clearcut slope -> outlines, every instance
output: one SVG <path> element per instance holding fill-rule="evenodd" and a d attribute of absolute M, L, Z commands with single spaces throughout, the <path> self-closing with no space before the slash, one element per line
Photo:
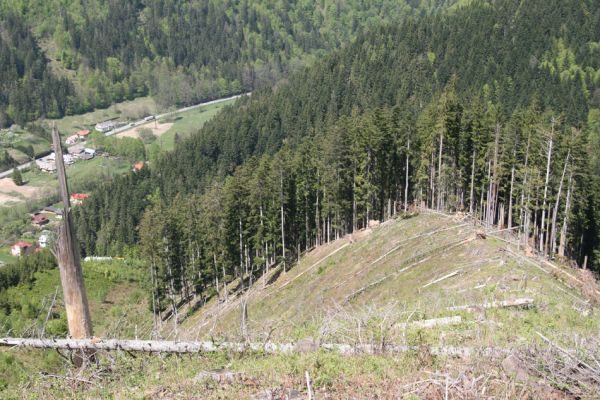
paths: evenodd
<path fill-rule="evenodd" d="M 535 331 L 550 337 L 571 337 L 575 334 L 586 336 L 597 334 L 599 325 L 597 310 L 580 292 L 578 282 L 568 278 L 568 274 L 575 276 L 575 271 L 557 270 L 534 259 L 525 257 L 513 246 L 493 236 L 502 234 L 490 232 L 486 235 L 468 219 L 425 213 L 406 219 L 391 220 L 372 229 L 361 231 L 313 250 L 287 273 L 271 272 L 265 279 L 259 278 L 248 292 L 248 335 L 258 340 L 270 334 L 271 340 L 287 341 L 309 336 L 323 342 L 354 342 L 362 335 L 372 335 L 374 330 L 395 344 L 409 344 L 410 332 L 420 332 L 428 344 L 438 345 L 503 347 L 525 345 L 539 339 Z M 240 338 L 240 297 L 231 293 L 226 303 L 221 293 L 221 301 L 214 300 L 184 321 L 181 333 L 191 339 L 209 337 Z M 409 322 L 453 316 L 453 324 L 437 326 L 433 329 L 425 329 Z M 528 307 L 495 307 L 515 300 L 533 301 Z M 456 307 L 487 304 L 491 308 L 452 309 Z"/>

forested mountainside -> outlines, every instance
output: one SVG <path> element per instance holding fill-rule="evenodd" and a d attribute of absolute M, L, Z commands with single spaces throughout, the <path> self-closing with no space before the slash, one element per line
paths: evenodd
<path fill-rule="evenodd" d="M 415 18 L 361 35 L 357 41 L 272 89 L 258 91 L 224 112 L 198 134 L 180 144 L 147 171 L 126 175 L 96 189 L 87 205 L 76 210 L 78 232 L 84 254 L 121 254 L 138 252 L 149 260 L 156 297 L 164 308 L 177 295 L 203 291 L 246 272 L 256 273 L 281 260 L 287 265 L 306 249 L 365 226 L 370 219 L 383 219 L 414 204 L 441 210 L 470 212 L 486 223 L 517 229 L 523 242 L 541 254 L 569 257 L 598 269 L 599 256 L 600 146 L 600 56 L 600 5 L 594 1 L 507 1 L 477 2 L 450 15 Z"/>
<path fill-rule="evenodd" d="M 316 55 L 321 55 L 348 42 L 358 34 L 382 23 L 396 21 L 407 15 L 434 12 L 453 5 L 457 0 L 433 1 L 395 1 L 367 2 L 354 0 L 342 1 L 276 1 L 200 0 L 191 2 L 146 0 L 70 0 L 66 1 L 2 0 L 0 4 L 0 64 L 2 71 L 0 78 L 0 126 L 26 122 L 43 116 L 54 118 L 106 107 L 112 103 L 150 94 L 162 105 L 185 105 L 202 100 L 251 90 L 261 83 L 274 82 Z"/>

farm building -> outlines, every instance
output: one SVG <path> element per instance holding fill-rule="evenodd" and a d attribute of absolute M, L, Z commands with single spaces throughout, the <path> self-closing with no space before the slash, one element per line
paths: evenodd
<path fill-rule="evenodd" d="M 55 158 L 55 153 L 51 153 L 51 154 L 36 160 L 36 164 L 40 170 L 48 172 L 52 172 L 56 171 Z"/>
<path fill-rule="evenodd" d="M 77 132 L 77 136 L 83 139 L 84 139 L 92 132 L 89 130 L 81 130 Z"/>
<path fill-rule="evenodd" d="M 19 257 L 23 255 L 29 254 L 34 248 L 35 247 L 31 244 L 26 242 L 16 242 L 11 248 L 11 255 L 16 256 L 14 257 Z"/>
<path fill-rule="evenodd" d="M 65 142 L 67 145 L 71 145 L 75 144 L 79 141 L 79 137 L 77 133 L 66 138 Z"/>
<path fill-rule="evenodd" d="M 81 144 L 77 144 L 77 145 L 69 147 L 68 150 L 69 154 L 82 160 L 88 160 L 93 159 L 96 153 L 96 150 L 91 148 L 86 148 Z"/>
<path fill-rule="evenodd" d="M 77 156 L 84 151 L 84 145 L 82 144 L 77 144 L 67 148 L 67 152 L 72 155 L 75 156 Z"/>
<path fill-rule="evenodd" d="M 43 214 L 38 212 L 38 213 L 33 214 L 32 219 L 33 224 L 40 226 L 47 224 L 49 221 L 47 217 Z"/>
<path fill-rule="evenodd" d="M 95 130 L 100 131 L 98 132 L 106 133 L 125 125 L 125 123 L 113 120 L 111 120 L 107 121 L 101 122 L 95 125 Z"/>
<path fill-rule="evenodd" d="M 39 237 L 38 239 L 38 243 L 40 248 L 46 248 L 50 245 L 51 245 L 54 235 L 52 232 L 48 231 L 43 231 Z"/>

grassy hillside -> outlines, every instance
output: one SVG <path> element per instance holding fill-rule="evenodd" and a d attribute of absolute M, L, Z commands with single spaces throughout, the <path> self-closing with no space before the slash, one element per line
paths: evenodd
<path fill-rule="evenodd" d="M 516 247 L 489 235 L 484 239 L 475 235 L 478 230 L 470 220 L 433 214 L 423 214 L 412 218 L 389 221 L 375 228 L 362 231 L 313 250 L 287 273 L 271 272 L 265 279 L 259 277 L 248 294 L 249 333 L 252 337 L 261 338 L 273 328 L 272 335 L 280 339 L 289 340 L 310 336 L 326 342 L 344 342 L 361 334 L 352 325 L 363 320 L 366 332 L 381 324 L 382 334 L 395 343 L 406 344 L 410 337 L 405 329 L 393 328 L 397 324 L 426 319 L 461 316 L 461 324 L 428 331 L 424 337 L 430 345 L 481 346 L 501 346 L 526 345 L 537 339 L 536 331 L 548 336 L 560 334 L 567 338 L 576 335 L 595 335 L 600 327 L 597 310 L 572 287 L 578 283 L 556 280 L 554 269 L 522 256 L 513 255 L 507 249 L 518 251 Z M 240 332 L 239 298 L 231 295 L 228 302 L 214 302 L 186 320 L 182 330 L 187 337 L 209 336 L 239 338 Z M 454 311 L 450 307 L 507 301 L 524 298 L 533 299 L 531 308 L 492 308 L 474 312 L 466 310 Z"/>
<path fill-rule="evenodd" d="M 392 354 L 381 352 L 348 356 L 325 350 L 287 354 L 266 354 L 261 352 L 198 354 L 187 356 L 113 354 L 99 357 L 99 365 L 75 371 L 54 352 L 11 350 L 0 351 L 0 376 L 6 397 L 18 397 L 25 390 L 36 398 L 194 398 L 213 399 L 236 398 L 278 398 L 291 391 L 305 397 L 307 371 L 318 398 L 443 398 L 447 389 L 450 397 L 470 395 L 485 398 L 566 398 L 575 393 L 589 399 L 590 389 L 547 372 L 561 358 L 546 347 L 538 332 L 569 349 L 577 348 L 580 354 L 596 338 L 600 325 L 597 305 L 583 295 L 574 271 L 541 263 L 518 253 L 510 253 L 501 233 L 484 233 L 465 218 L 428 213 L 390 221 L 312 250 L 286 273 L 276 269 L 263 278 L 258 276 L 248 293 L 249 339 L 253 341 L 296 342 L 310 338 L 316 342 L 373 345 L 383 351 L 391 345 L 407 345 L 406 351 Z M 148 337 L 151 318 L 139 287 L 143 268 L 120 263 L 84 265 L 96 335 L 103 337 Z M 234 282 L 227 301 L 214 299 L 195 313 L 190 311 L 178 330 L 180 339 L 205 340 L 239 339 L 239 303 Z M 33 287 L 15 289 L 11 295 L 40 303 L 42 298 L 53 293 L 58 282 L 56 271 L 41 272 Z M 447 307 L 513 300 L 523 298 L 534 299 L 530 307 L 496 308 L 453 311 Z M 415 325 L 415 321 L 452 316 L 454 323 L 430 328 Z M 207 372 L 231 371 L 235 376 L 234 380 L 215 380 Z M 172 320 L 163 322 L 163 335 L 173 339 Z M 468 357 L 439 353 L 445 351 L 471 351 Z M 507 362 L 509 353 L 523 362 L 517 367 Z M 583 286 L 593 294 L 597 288 L 590 282 Z"/>

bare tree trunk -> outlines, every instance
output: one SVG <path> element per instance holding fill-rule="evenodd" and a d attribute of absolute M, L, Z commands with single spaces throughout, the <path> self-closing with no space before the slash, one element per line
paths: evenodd
<path fill-rule="evenodd" d="M 529 189 L 527 185 L 528 171 L 528 164 L 531 134 L 528 134 L 528 139 L 526 148 L 525 161 L 524 165 L 525 173 L 523 181 L 523 185 L 521 191 L 521 200 L 520 204 L 521 212 L 520 217 L 522 228 L 520 228 L 526 236 L 529 232 L 528 226 L 525 222 L 525 219 L 527 212 L 525 208 L 525 195 L 527 190 L 527 199 L 528 197 L 527 207 L 529 207 Z M 525 233 L 525 229 L 527 232 Z"/>
<path fill-rule="evenodd" d="M 305 196 L 305 250 L 307 253 L 310 247 L 309 238 L 309 228 L 308 207 L 308 198 L 306 194 Z"/>
<path fill-rule="evenodd" d="M 490 224 L 491 205 L 492 199 L 492 191 L 493 187 L 491 171 L 492 169 L 491 165 L 491 161 L 488 161 L 488 175 L 487 173 L 488 181 L 488 186 L 486 202 L 485 214 L 484 219 L 486 226 L 489 226 Z"/>
<path fill-rule="evenodd" d="M 508 217 L 508 229 L 512 229 L 512 225 L 513 203 L 513 191 L 514 185 L 515 167 L 514 162 L 511 169 L 511 178 L 509 196 Z"/>
<path fill-rule="evenodd" d="M 438 165 L 438 189 L 437 210 L 439 211 L 441 210 L 442 186 L 442 168 L 443 146 L 443 128 L 440 132 L 439 146 Z"/>
<path fill-rule="evenodd" d="M 409 178 L 409 166 L 410 140 L 410 136 L 408 139 L 406 158 L 405 178 L 404 199 L 404 210 L 405 214 L 407 212 L 408 204 Z"/>
<path fill-rule="evenodd" d="M 280 171 L 280 202 L 281 229 L 282 251 L 282 258 L 283 268 L 284 272 L 287 272 L 286 265 L 286 259 L 285 236 L 284 227 L 285 221 L 284 210 L 283 187 L 283 171 Z"/>
<path fill-rule="evenodd" d="M 559 248 L 558 252 L 559 256 L 564 257 L 565 255 L 565 251 L 566 239 L 568 224 L 568 220 L 570 209 L 570 203 L 572 188 L 572 172 L 569 176 L 569 181 L 568 185 L 566 201 L 565 210 L 565 217 L 564 217 L 561 231 L 560 236 L 560 241 Z"/>
<path fill-rule="evenodd" d="M 566 172 L 569 161 L 570 153 L 570 149 L 569 149 L 566 157 L 560 181 L 556 200 L 554 206 L 553 210 L 551 231 L 550 238 L 550 248 L 551 254 L 556 254 L 556 227 L 558 210 L 562 191 L 563 184 Z"/>
<path fill-rule="evenodd" d="M 352 232 L 356 231 L 357 227 L 357 212 L 356 191 L 356 166 L 354 166 L 353 181 L 353 185 L 352 189 L 353 193 L 353 208 L 352 227 Z"/>
<path fill-rule="evenodd" d="M 555 119 L 556 118 L 552 117 L 551 122 L 551 131 L 548 144 L 547 157 L 547 165 L 545 179 L 544 192 L 542 208 L 541 224 L 539 250 L 546 256 L 546 251 L 544 237 L 544 226 L 546 214 L 546 205 L 547 195 L 549 180 L 551 161 L 552 152 L 553 144 L 553 139 Z"/>
<path fill-rule="evenodd" d="M 55 249 L 55 253 L 58 262 L 70 336 L 77 339 L 88 338 L 93 335 L 92 323 L 82 271 L 80 263 L 80 258 L 72 220 L 68 187 L 63 158 L 63 154 L 58 129 L 54 125 L 52 133 L 53 145 L 55 152 L 55 162 L 58 176 L 60 193 L 63 203 L 63 221 L 59 228 L 58 242 Z"/>
<path fill-rule="evenodd" d="M 499 146 L 500 130 L 500 126 L 497 122 L 495 129 L 494 155 L 493 162 L 493 166 L 492 179 L 490 183 L 490 192 L 488 210 L 488 225 L 494 225 L 497 206 L 498 180 L 498 160 Z"/>
<path fill-rule="evenodd" d="M 436 204 L 435 200 L 436 196 L 435 178 L 436 174 L 434 160 L 435 162 L 435 157 L 434 150 L 432 150 L 431 155 L 430 179 L 430 181 L 431 199 L 430 197 L 431 204 L 429 208 L 434 209 Z"/>
<path fill-rule="evenodd" d="M 472 163 L 471 176 L 470 187 L 469 208 L 469 212 L 472 216 L 473 215 L 474 209 L 474 185 L 475 171 L 476 149 L 473 150 Z"/>
<path fill-rule="evenodd" d="M 316 237 L 315 240 L 315 244 L 317 247 L 321 245 L 322 242 L 320 222 L 319 217 L 320 219 L 319 203 L 320 199 L 319 195 L 320 179 L 319 171 L 317 169 L 317 178 L 316 199 L 315 222 L 315 227 L 316 231 L 315 233 Z"/>

